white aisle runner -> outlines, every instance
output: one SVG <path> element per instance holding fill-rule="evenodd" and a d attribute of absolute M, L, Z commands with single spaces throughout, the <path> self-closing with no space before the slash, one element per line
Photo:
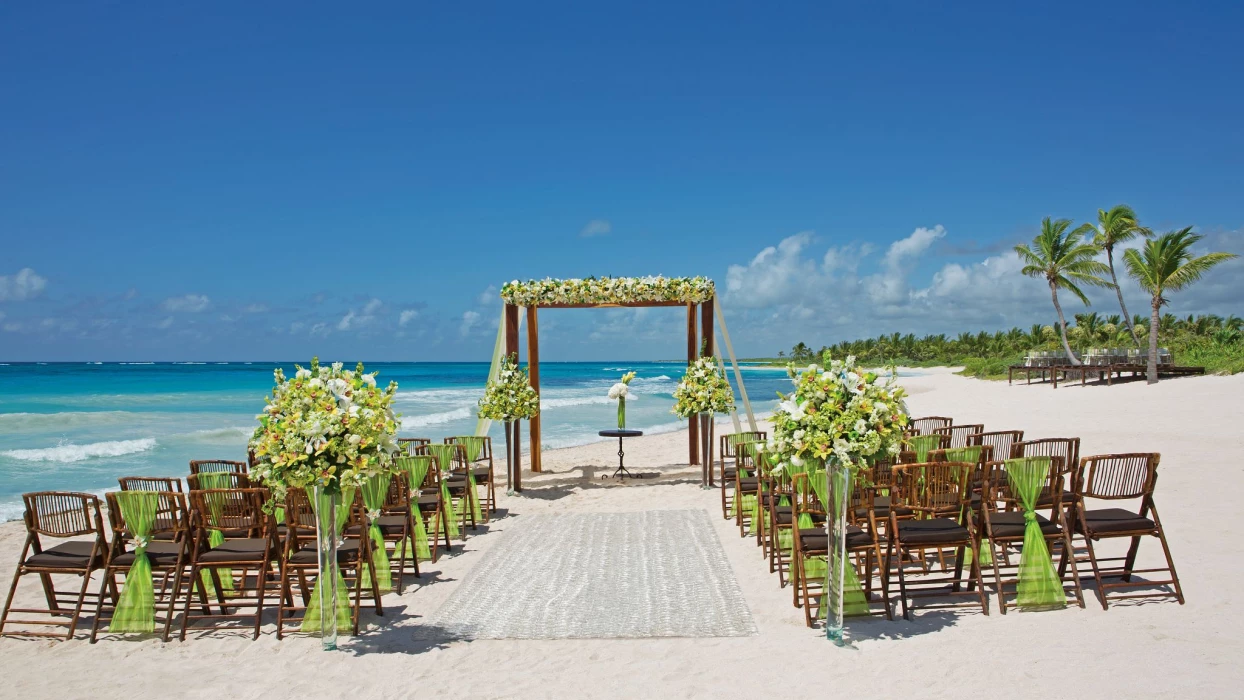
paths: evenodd
<path fill-rule="evenodd" d="M 432 634 L 462 639 L 708 637 L 757 635 L 757 629 L 716 534 L 704 510 L 663 510 L 622 513 L 592 513 L 528 517 L 508 528 L 497 543 L 481 558 L 446 602 L 420 625 L 418 636 Z"/>

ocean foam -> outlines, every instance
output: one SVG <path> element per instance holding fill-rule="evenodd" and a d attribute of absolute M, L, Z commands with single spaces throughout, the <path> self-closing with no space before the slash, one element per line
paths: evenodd
<path fill-rule="evenodd" d="M 457 420 L 466 420 L 471 418 L 475 415 L 470 408 L 461 408 L 449 411 L 418 416 L 403 417 L 401 421 L 403 429 L 422 427 L 447 423 Z"/>
<path fill-rule="evenodd" d="M 0 453 L 0 455 L 17 460 L 43 462 L 78 462 L 94 458 L 123 456 L 148 451 L 157 446 L 155 438 L 143 438 L 141 439 L 99 442 L 82 445 L 64 444 L 48 448 L 11 450 Z"/>

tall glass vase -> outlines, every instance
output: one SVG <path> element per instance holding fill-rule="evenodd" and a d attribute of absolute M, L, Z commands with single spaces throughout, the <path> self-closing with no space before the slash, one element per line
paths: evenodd
<path fill-rule="evenodd" d="M 700 459 L 702 467 L 702 480 L 701 489 L 710 489 L 712 462 L 712 441 L 713 413 L 699 413 Z"/>
<path fill-rule="evenodd" d="M 848 583 L 848 554 L 846 548 L 846 538 L 847 524 L 846 511 L 852 487 L 852 470 L 834 458 L 826 463 L 828 494 L 826 506 L 829 535 L 829 551 L 825 592 L 828 609 L 826 620 L 826 632 L 828 639 L 840 646 L 847 645 L 844 636 L 845 600 Z"/>
<path fill-rule="evenodd" d="M 626 401 L 625 397 L 619 397 L 618 402 L 618 430 L 626 430 L 626 421 L 625 417 L 626 407 Z"/>
<path fill-rule="evenodd" d="M 338 556 L 338 535 L 337 514 L 341 500 L 340 490 L 316 485 L 314 492 L 316 523 L 318 565 L 319 573 L 316 586 L 319 598 L 319 619 L 323 650 L 330 651 L 337 649 L 338 626 L 337 622 L 339 569 Z"/>

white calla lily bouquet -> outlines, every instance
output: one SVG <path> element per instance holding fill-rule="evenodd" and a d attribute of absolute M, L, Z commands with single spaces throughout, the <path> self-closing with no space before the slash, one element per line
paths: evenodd
<path fill-rule="evenodd" d="M 275 386 L 249 443 L 256 462 L 250 472 L 252 479 L 268 485 L 276 501 L 283 501 L 287 489 L 314 486 L 324 487 L 330 492 L 339 491 L 342 485 L 360 486 L 370 477 L 396 470 L 397 436 L 400 416 L 391 407 L 398 385 L 393 381 L 384 389 L 377 388 L 376 373 L 365 373 L 363 364 L 359 363 L 354 370 L 345 370 L 340 362 L 325 367 L 314 357 L 309 369 L 296 365 L 295 377 L 287 379 L 280 367 L 274 371 Z"/>
<path fill-rule="evenodd" d="M 637 399 L 637 395 L 630 393 L 629 383 L 635 378 L 636 372 L 632 371 L 623 375 L 620 381 L 611 386 L 608 392 L 608 399 L 619 401 L 618 414 L 618 427 L 620 430 L 625 429 L 625 418 L 626 402 L 628 398 L 633 400 Z"/>
<path fill-rule="evenodd" d="M 832 459 L 850 468 L 861 468 L 873 459 L 897 457 L 908 420 L 904 389 L 898 385 L 893 373 L 885 381 L 875 372 L 857 368 L 854 355 L 844 361 L 830 360 L 827 366 L 812 364 L 798 373 L 792 364 L 787 372 L 795 382 L 795 391 L 785 396 L 772 416 L 773 436 L 766 449 L 780 468 L 789 464 L 797 467 Z"/>

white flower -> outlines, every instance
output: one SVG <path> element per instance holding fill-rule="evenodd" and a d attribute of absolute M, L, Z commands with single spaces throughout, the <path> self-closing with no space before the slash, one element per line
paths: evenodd
<path fill-rule="evenodd" d="M 295 378 L 300 380 L 305 379 L 311 377 L 311 372 L 308 370 L 303 368 L 299 368 L 295 374 Z"/>
<path fill-rule="evenodd" d="M 863 434 L 867 432 L 868 428 L 866 421 L 862 419 L 858 419 L 853 426 L 856 433 Z"/>

